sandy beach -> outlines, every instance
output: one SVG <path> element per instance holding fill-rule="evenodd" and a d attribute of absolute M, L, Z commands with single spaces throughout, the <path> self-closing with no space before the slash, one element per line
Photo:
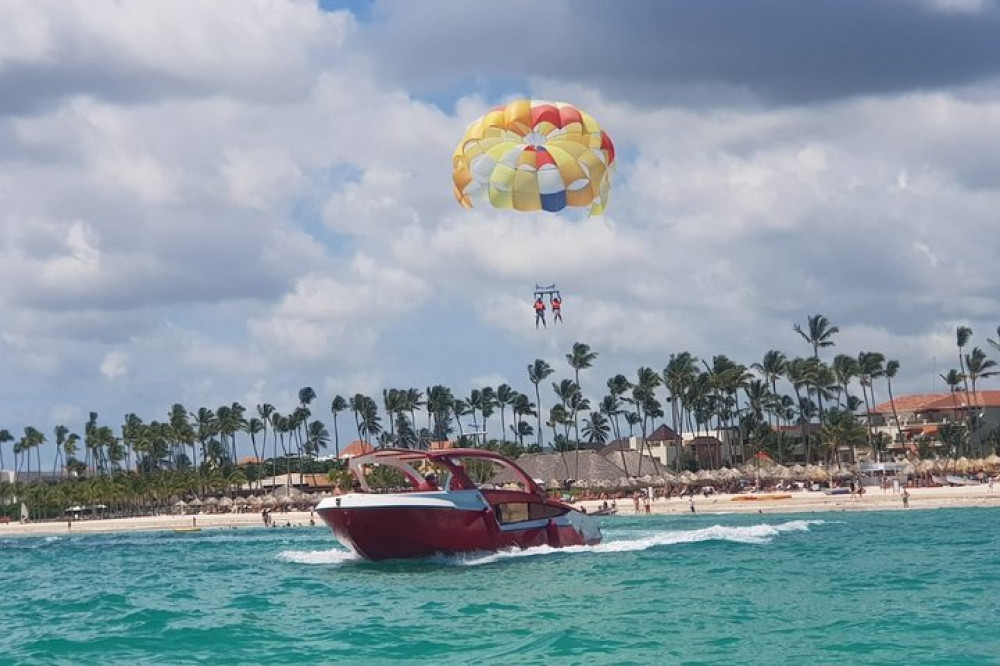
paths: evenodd
<path fill-rule="evenodd" d="M 145 531 L 157 530 L 168 531 L 172 530 L 191 531 L 193 527 L 204 530 L 215 529 L 264 528 L 263 520 L 259 513 L 217 513 L 213 514 L 145 516 L 139 517 L 78 520 L 70 524 L 67 520 L 0 524 L 0 538 L 12 535 L 29 535 L 48 536 L 56 534 Z M 274 529 L 309 527 L 311 516 L 309 511 L 273 512 Z M 325 527 L 317 515 L 311 514 L 316 527 Z"/>
<path fill-rule="evenodd" d="M 749 494 L 720 494 L 708 497 L 696 496 L 694 502 L 696 513 L 710 514 L 749 513 L 771 514 L 817 512 L 904 510 L 902 494 L 895 494 L 890 490 L 868 489 L 863 497 L 852 498 L 848 495 L 827 495 L 821 492 L 803 491 L 789 493 L 790 497 L 780 499 L 768 498 L 779 493 L 762 493 L 759 499 L 745 499 L 754 496 Z M 220 513 L 218 514 L 170 515 L 84 520 L 74 521 L 71 526 L 67 521 L 48 521 L 0 524 L 0 536 L 26 535 L 47 536 L 57 534 L 162 530 L 219 529 L 259 528 L 264 526 L 259 513 Z M 953 487 L 909 488 L 909 510 L 976 507 L 1000 507 L 1000 487 L 991 492 L 987 484 L 979 486 Z M 318 516 L 307 511 L 274 513 L 275 529 L 309 527 L 311 518 L 316 528 L 325 528 Z M 656 499 L 650 506 L 650 514 L 687 514 L 691 512 L 688 498 Z M 618 516 L 636 515 L 632 499 L 617 500 Z M 591 513 L 603 503 L 597 500 L 587 500 L 576 503 Z M 645 514 L 645 507 L 640 502 L 640 514 Z"/>
<path fill-rule="evenodd" d="M 758 500 L 751 494 L 719 494 L 706 497 L 699 495 L 694 498 L 695 511 L 701 513 L 758 513 L 775 514 L 779 513 L 904 510 L 902 492 L 894 493 L 891 489 L 867 488 L 863 496 L 853 498 L 849 495 L 830 495 L 815 491 L 800 491 L 789 493 L 770 491 L 761 493 Z M 992 491 L 987 484 L 976 486 L 909 488 L 909 510 L 1000 506 L 1000 486 Z M 656 514 L 690 513 L 689 498 L 657 499 L 651 503 L 650 512 Z M 618 515 L 635 515 L 633 500 L 629 498 L 617 500 Z M 596 499 L 579 502 L 589 511 L 596 510 L 603 502 Z M 781 499 L 767 499 L 776 495 L 790 495 Z M 640 502 L 640 513 L 645 514 L 645 507 Z"/>

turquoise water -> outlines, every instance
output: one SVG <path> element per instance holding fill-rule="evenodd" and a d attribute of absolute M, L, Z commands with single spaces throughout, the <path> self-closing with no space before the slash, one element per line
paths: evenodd
<path fill-rule="evenodd" d="M 401 662 L 435 664 L 680 664 L 887 663 L 1000 664 L 1000 535 L 997 508 L 831 514 L 608 517 L 604 522 L 606 541 L 598 547 L 410 562 L 368 563 L 353 559 L 321 528 L 253 529 L 0 539 L 0 664 L 388 664 Z"/>

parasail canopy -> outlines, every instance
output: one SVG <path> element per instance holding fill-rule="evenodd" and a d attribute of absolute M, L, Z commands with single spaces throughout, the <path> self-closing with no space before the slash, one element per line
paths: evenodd
<path fill-rule="evenodd" d="M 486 201 L 495 208 L 522 211 L 559 211 L 567 207 L 589 207 L 589 215 L 601 214 L 607 205 L 610 186 L 610 172 L 616 155 L 611 138 L 589 114 L 568 103 L 521 99 L 495 108 L 469 126 L 453 154 L 454 195 L 461 205 L 470 209 L 476 200 Z"/>

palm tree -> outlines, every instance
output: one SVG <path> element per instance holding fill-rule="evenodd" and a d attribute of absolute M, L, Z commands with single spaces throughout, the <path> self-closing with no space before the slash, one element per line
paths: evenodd
<path fill-rule="evenodd" d="M 883 371 L 884 376 L 887 382 L 887 388 L 894 420 L 896 427 L 898 440 L 902 445 L 904 438 L 900 424 L 892 390 L 892 380 L 896 375 L 900 367 L 899 360 L 888 360 Z"/>
<path fill-rule="evenodd" d="M 542 410 L 540 398 L 539 383 L 553 373 L 553 370 L 547 362 L 541 359 L 536 359 L 532 364 L 527 367 L 529 380 L 535 386 L 536 400 L 536 406 L 538 417 L 538 445 L 541 449 L 543 445 L 542 422 L 541 417 Z"/>
<path fill-rule="evenodd" d="M 305 448 L 308 455 L 315 457 L 321 449 L 325 449 L 328 445 L 330 437 L 329 433 L 324 423 L 318 420 L 314 420 L 309 424 Z"/>
<path fill-rule="evenodd" d="M 807 317 L 807 331 L 797 324 L 792 327 L 802 338 L 812 346 L 815 359 L 819 360 L 818 349 L 833 346 L 832 336 L 839 332 L 839 327 L 831 325 L 828 319 L 822 313 Z M 823 407 L 822 396 L 819 396 L 818 404 L 820 420 L 823 416 Z"/>
<path fill-rule="evenodd" d="M 333 415 L 334 427 L 335 455 L 339 459 L 340 455 L 338 418 L 338 414 L 348 408 L 348 402 L 340 395 L 336 395 L 331 402 L 331 411 Z"/>
<path fill-rule="evenodd" d="M 761 362 L 751 364 L 751 369 L 755 370 L 761 374 L 762 379 L 770 385 L 772 393 L 777 394 L 776 384 L 779 379 L 785 375 L 788 361 L 787 357 L 783 352 L 776 350 L 771 350 L 766 352 Z"/>
<path fill-rule="evenodd" d="M 266 458 L 267 452 L 266 440 L 268 427 L 272 425 L 272 419 L 277 410 L 273 405 L 266 403 L 256 405 L 256 409 L 263 426 L 262 447 L 262 459 Z M 276 465 L 277 433 L 273 431 L 274 443 L 273 447 L 274 455 L 272 459 L 272 476 L 276 475 Z"/>
<path fill-rule="evenodd" d="M 793 329 L 808 343 L 813 347 L 814 357 L 818 359 L 818 349 L 833 346 L 834 342 L 831 339 L 833 335 L 839 332 L 839 327 L 831 325 L 828 319 L 822 313 L 807 317 L 807 331 L 797 324 L 793 325 Z"/>
<path fill-rule="evenodd" d="M 848 388 L 851 381 L 858 376 L 858 363 L 856 358 L 843 354 L 838 354 L 834 359 L 831 367 L 835 380 L 841 389 L 844 400 L 837 400 L 842 406 L 847 403 L 849 396 Z"/>
<path fill-rule="evenodd" d="M 987 341 L 992 347 L 998 351 L 1000 351 L 1000 326 L 997 329 L 997 336 L 998 336 L 997 340 L 987 339 Z"/>
<path fill-rule="evenodd" d="M 452 431 L 452 410 L 454 399 L 451 389 L 442 385 L 435 385 L 426 390 L 427 397 L 425 405 L 428 413 L 428 428 L 435 441 L 446 441 Z"/>
<path fill-rule="evenodd" d="M 803 402 L 803 397 L 800 389 L 809 383 L 810 379 L 808 375 L 809 369 L 809 365 L 806 359 L 799 357 L 786 362 L 786 378 L 792 386 L 795 394 L 795 400 L 794 405 L 801 406 Z M 801 435 L 803 444 L 805 448 L 806 463 L 809 464 L 811 451 L 810 442 L 807 430 L 807 421 L 800 419 Z"/>
<path fill-rule="evenodd" d="M 0 471 L 4 468 L 3 458 L 2 453 L 3 445 L 10 442 L 14 441 L 13 437 L 7 429 L 0 429 Z"/>
<path fill-rule="evenodd" d="M 500 409 L 502 441 L 506 443 L 506 435 L 505 412 L 506 408 L 513 405 L 516 393 L 512 387 L 505 383 L 501 383 L 497 388 L 495 393 L 496 403 Z"/>
<path fill-rule="evenodd" d="M 53 477 L 55 479 L 60 459 L 63 453 L 63 449 L 67 437 L 69 433 L 69 429 L 64 425 L 59 425 L 55 426 L 54 431 L 56 450 L 53 465 Z"/>
<path fill-rule="evenodd" d="M 582 432 L 588 442 L 602 445 L 606 443 L 611 430 L 609 420 L 606 415 L 599 411 L 591 411 L 589 417 L 584 420 L 584 426 Z"/>
<path fill-rule="evenodd" d="M 683 430 L 684 396 L 694 383 L 694 379 L 697 375 L 697 358 L 687 351 L 671 355 L 663 372 L 663 381 L 668 393 L 668 400 L 671 404 L 672 427 L 677 436 L 676 443 L 675 463 L 677 471 L 681 471 L 683 451 Z"/>
<path fill-rule="evenodd" d="M 172 406 L 168 416 L 172 446 L 172 457 L 174 462 L 174 466 L 177 467 L 179 453 L 183 452 L 187 446 L 194 447 L 195 436 L 194 431 L 191 425 L 189 414 L 184 405 L 177 403 Z"/>
<path fill-rule="evenodd" d="M 258 451 L 256 440 L 256 435 L 266 430 L 264 420 L 256 417 L 252 417 L 247 421 L 246 430 L 250 437 L 255 459 L 263 470 L 263 457 Z M 260 489 L 261 475 L 258 471 L 258 490 Z"/>
<path fill-rule="evenodd" d="M 205 462 L 206 448 L 208 441 L 218 433 L 218 420 L 215 414 L 212 410 L 205 407 L 201 407 L 196 414 L 192 415 L 194 419 L 194 426 L 197 440 L 200 445 L 203 463 Z M 195 466 L 197 470 L 197 459 L 195 458 Z M 193 442 L 192 449 L 194 449 Z"/>
<path fill-rule="evenodd" d="M 636 407 L 643 442 L 648 454 L 652 459 L 652 452 L 647 439 L 649 421 L 663 415 L 661 405 L 655 397 L 655 390 L 662 382 L 661 376 L 649 367 L 640 367 L 637 371 L 637 380 L 632 390 L 631 397 L 633 403 Z M 642 449 L 640 446 L 640 455 L 636 475 L 641 475 L 641 471 L 643 459 Z"/>
<path fill-rule="evenodd" d="M 578 388 L 580 385 L 579 373 L 581 369 L 587 369 L 591 367 L 598 356 L 586 343 L 575 342 L 572 347 L 571 353 L 566 355 L 567 362 L 574 371 L 574 379 Z M 576 458 L 575 462 L 576 470 L 575 474 L 579 476 L 579 456 L 580 442 L 578 422 L 578 411 L 574 409 L 572 416 L 576 441 Z"/>
<path fill-rule="evenodd" d="M 977 389 L 977 384 L 979 379 L 991 377 L 1000 374 L 1000 371 L 993 370 L 997 365 L 996 361 L 989 359 L 981 348 L 975 347 L 970 354 L 965 355 L 966 374 L 971 383 L 973 397 L 972 422 L 971 431 L 975 439 L 975 443 L 981 445 L 982 441 L 979 435 L 979 403 Z"/>
<path fill-rule="evenodd" d="M 953 407 L 957 419 L 959 411 L 959 406 L 957 400 L 958 387 L 962 384 L 965 378 L 963 373 L 956 369 L 950 369 L 947 374 L 939 374 L 942 380 L 948 385 L 953 401 Z"/>
<path fill-rule="evenodd" d="M 869 436 L 869 443 L 873 451 L 875 450 L 874 441 L 874 435 L 871 410 L 875 406 L 874 379 L 884 375 L 884 355 L 879 352 L 860 352 L 858 356 L 858 375 L 866 405 L 866 418 Z M 872 394 L 870 402 L 867 390 Z"/>
<path fill-rule="evenodd" d="M 968 395 L 969 387 L 964 358 L 963 353 L 964 346 L 967 344 L 973 333 L 970 327 L 960 325 L 956 329 L 956 339 L 960 364 L 960 371 L 963 376 L 963 380 L 966 393 L 966 403 L 968 403 Z"/>

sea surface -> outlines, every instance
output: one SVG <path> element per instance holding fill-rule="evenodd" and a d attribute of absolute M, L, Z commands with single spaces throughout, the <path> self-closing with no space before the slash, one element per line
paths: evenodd
<path fill-rule="evenodd" d="M 305 527 L 0 538 L 0 664 L 735 664 L 1000 664 L 1000 509 L 976 509 L 773 515 L 614 516 L 602 519 L 606 540 L 599 546 L 387 563 L 360 562 L 338 546 L 326 529 Z"/>

